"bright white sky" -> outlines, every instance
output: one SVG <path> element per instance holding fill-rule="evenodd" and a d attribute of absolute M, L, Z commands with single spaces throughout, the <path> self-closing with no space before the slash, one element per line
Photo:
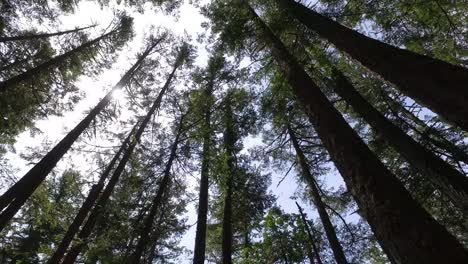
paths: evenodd
<path fill-rule="evenodd" d="M 27 153 L 27 147 L 37 148 L 47 140 L 50 148 L 83 118 L 84 112 L 94 106 L 111 87 L 118 81 L 120 77 L 132 64 L 135 60 L 134 55 L 141 50 L 142 41 L 150 26 L 162 26 L 168 28 L 177 35 L 190 34 L 195 41 L 198 34 L 204 31 L 200 24 L 206 19 L 186 0 L 179 10 L 178 21 L 170 16 L 163 15 L 148 3 L 143 14 L 135 13 L 131 14 L 134 18 L 135 37 L 120 54 L 118 60 L 112 67 L 96 79 L 85 77 L 80 78 L 77 84 L 81 91 L 85 92 L 86 96 L 77 106 L 73 112 L 64 114 L 65 117 L 53 117 L 37 122 L 37 127 L 45 133 L 32 138 L 28 130 L 20 135 L 15 146 L 17 153 L 10 153 L 6 156 L 17 170 L 16 176 L 21 177 L 31 167 L 18 156 L 22 153 Z M 93 35 L 99 34 L 100 30 L 108 25 L 113 17 L 113 13 L 109 8 L 101 9 L 98 4 L 86 1 L 81 1 L 75 14 L 61 17 L 59 25 L 62 30 L 88 25 L 96 22 L 100 24 Z M 289 213 L 297 213 L 297 209 L 294 203 L 290 198 L 296 190 L 295 172 L 293 170 L 279 187 L 276 187 L 284 172 L 273 172 L 272 178 L 273 183 L 270 189 L 278 198 L 277 204 L 285 211 Z M 193 226 L 186 234 L 181 241 L 181 245 L 186 246 L 188 250 L 193 250 L 196 216 L 195 205 L 190 203 L 187 214 L 188 224 Z M 86 168 L 85 154 L 81 157 L 73 156 L 73 160 L 68 154 L 58 165 L 59 171 L 72 167 L 76 170 L 78 166 L 88 172 L 96 168 Z M 208 55 L 203 46 L 194 42 L 198 49 L 197 65 L 202 66 L 206 65 Z M 337 186 L 342 184 L 341 178 L 334 172 L 327 175 L 326 186 Z M 261 138 L 247 138 L 245 146 L 250 147 L 261 144 Z M 310 216 L 317 217 L 314 209 L 308 204 L 300 202 Z M 191 263 L 191 254 L 181 258 L 181 263 Z M 190 188 L 194 190 L 197 182 L 189 176 Z M 103 145 L 99 138 L 87 142 L 98 145 Z M 128 118 L 131 113 L 122 112 L 122 119 Z M 123 95 L 118 93 L 115 100 L 123 100 Z M 113 5 L 117 10 L 121 10 L 123 6 Z M 40 29 L 49 29 L 51 27 L 39 26 Z"/>

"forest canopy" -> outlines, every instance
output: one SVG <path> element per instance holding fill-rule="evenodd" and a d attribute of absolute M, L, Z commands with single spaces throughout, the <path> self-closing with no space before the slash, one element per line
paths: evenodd
<path fill-rule="evenodd" d="M 221 263 L 225 264 L 358 263 L 468 263 L 468 3 L 461 1 L 429 0 L 308 0 L 96 0 L 5 0 L 0 5 L 0 263 Z"/>

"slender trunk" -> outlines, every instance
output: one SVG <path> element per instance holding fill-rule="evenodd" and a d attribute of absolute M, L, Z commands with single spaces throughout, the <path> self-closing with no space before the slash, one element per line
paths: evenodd
<path fill-rule="evenodd" d="M 228 94 L 227 103 L 226 101 L 225 120 L 224 145 L 226 153 L 227 159 L 228 173 L 226 181 L 226 188 L 224 196 L 224 204 L 222 226 L 222 264 L 231 264 L 232 262 L 233 232 L 232 229 L 232 204 L 233 180 L 235 172 L 234 162 L 235 162 L 234 154 L 235 154 L 235 140 L 233 124 L 233 120 L 231 104 L 231 99 Z"/>
<path fill-rule="evenodd" d="M 209 174 L 211 133 L 211 104 L 213 85 L 213 77 L 204 91 L 205 99 L 209 100 L 206 110 L 205 108 L 203 129 L 205 130 L 203 138 L 203 145 L 202 158 L 201 173 L 199 197 L 197 222 L 195 242 L 194 255 L 193 264 L 203 264 L 205 261 L 206 237 L 207 218 L 208 210 L 209 186 Z"/>
<path fill-rule="evenodd" d="M 118 32 L 118 29 L 115 29 L 91 41 L 85 43 L 73 49 L 55 57 L 32 68 L 18 75 L 14 76 L 9 79 L 0 82 L 0 92 L 2 92 L 12 88 L 18 84 L 25 81 L 30 80 L 42 73 L 50 72 L 50 68 L 58 66 L 76 54 L 78 54 L 85 51 L 102 40 Z"/>
<path fill-rule="evenodd" d="M 285 74 L 294 92 L 335 164 L 356 201 L 364 217 L 369 223 L 387 255 L 398 263 L 461 263 L 468 262 L 468 254 L 458 241 L 430 216 L 411 196 L 404 187 L 370 150 L 329 101 L 292 55 L 288 51 L 284 45 L 258 16 L 252 8 L 248 6 L 249 10 L 263 37 L 271 47 L 272 52 Z"/>
<path fill-rule="evenodd" d="M 436 186 L 451 199 L 453 203 L 468 215 L 468 178 L 455 169 L 414 140 L 399 128 L 393 124 L 382 114 L 369 103 L 359 94 L 351 83 L 339 70 L 335 68 L 333 73 L 333 77 L 335 84 L 333 87 L 336 93 L 352 106 L 355 111 L 380 134 L 383 135 L 384 139 L 413 166 L 419 170 L 430 182 Z"/>
<path fill-rule="evenodd" d="M 248 224 L 246 221 L 244 224 L 244 244 L 243 246 L 246 251 L 244 258 L 248 261 L 250 254 L 249 255 L 251 245 L 249 235 L 250 237 L 249 231 Z"/>
<path fill-rule="evenodd" d="M 309 240 L 310 245 L 312 246 L 313 250 L 313 254 L 315 255 L 315 259 L 317 262 L 317 264 L 323 264 L 323 263 L 320 256 L 318 248 L 315 243 L 315 240 L 309 227 L 309 225 L 305 216 L 302 210 L 302 209 L 296 201 L 296 204 L 300 213 L 302 221 L 307 233 Z M 314 263 L 314 259 L 311 253 L 309 258 L 311 263 Z M 312 250 L 308 250 L 311 251 L 312 251 Z"/>
<path fill-rule="evenodd" d="M 134 72 L 159 42 L 155 42 L 151 47 L 146 50 L 134 65 L 130 68 L 116 85 L 112 89 L 88 114 L 76 127 L 72 130 L 49 152 L 32 168 L 17 182 L 4 193 L 0 198 L 0 210 L 2 210 L 0 216 L 0 232 L 23 205 L 36 189 L 44 180 L 57 163 L 70 148 L 76 140 L 95 118 L 111 101 L 113 92 L 124 86 L 131 78 Z"/>
<path fill-rule="evenodd" d="M 156 234 L 154 234 L 152 239 L 153 243 L 151 247 L 151 249 L 150 253 L 148 257 L 148 264 L 152 264 L 153 262 L 153 260 L 156 256 L 156 247 L 157 247 L 160 235 L 160 231 L 156 231 Z M 165 208 L 163 203 L 163 207 L 162 205 L 161 210 L 160 216 L 157 222 L 157 226 L 156 230 L 161 230 L 161 226 L 163 222 L 165 213 Z"/>
<path fill-rule="evenodd" d="M 157 194 L 154 197 L 150 211 L 144 222 L 144 227 L 141 232 L 136 248 L 130 259 L 130 263 L 138 264 L 145 249 L 150 239 L 150 235 L 154 220 L 156 216 L 158 210 L 161 204 L 163 195 L 168 187 L 170 180 L 171 170 L 174 159 L 175 160 L 182 130 L 183 117 L 181 117 L 178 127 L 176 136 L 172 145 L 170 155 L 164 171 L 164 175 L 159 186 Z"/>
<path fill-rule="evenodd" d="M 452 156 L 454 160 L 461 161 L 468 165 L 468 153 L 451 142 L 445 138 L 446 137 L 436 129 L 432 129 L 425 123 L 399 103 L 394 100 L 383 91 L 382 91 L 381 95 L 383 99 L 387 104 L 391 111 L 394 116 L 403 120 L 405 120 L 398 115 L 401 113 L 413 122 L 414 122 L 417 127 L 405 121 L 410 127 L 414 132 L 420 135 L 422 140 L 427 142 L 440 149 L 444 150 Z"/>
<path fill-rule="evenodd" d="M 288 132 L 296 153 L 303 177 L 304 177 L 308 184 L 312 194 L 313 200 L 318 212 L 327 237 L 331 248 L 333 252 L 335 259 L 338 264 L 348 264 L 343 249 L 337 237 L 336 232 L 332 224 L 323 202 L 318 188 L 309 169 L 308 162 L 305 156 L 300 147 L 299 143 L 293 130 L 288 126 Z"/>
<path fill-rule="evenodd" d="M 342 25 L 292 0 L 276 0 L 280 5 L 306 26 L 331 42 L 339 49 L 345 52 L 371 70 L 379 74 L 386 80 L 392 83 L 403 92 L 420 103 L 426 106 L 443 117 L 448 121 L 453 123 L 468 131 L 468 96 L 468 90 L 466 85 L 468 81 L 468 70 L 462 67 L 450 64 L 446 62 L 392 46 L 368 37 Z"/>
<path fill-rule="evenodd" d="M 68 30 L 51 33 L 28 34 L 19 36 L 4 37 L 0 37 L 0 43 L 3 42 L 14 41 L 25 40 L 29 40 L 43 38 L 48 38 L 54 36 L 58 36 L 67 34 L 71 33 L 75 33 L 83 30 L 95 27 L 97 25 L 92 25 L 90 26 L 78 28 L 72 30 Z"/>
<path fill-rule="evenodd" d="M 54 253 L 52 257 L 49 259 L 48 264 L 59 264 L 75 236 L 84 222 L 89 213 L 95 204 L 104 186 L 106 180 L 120 157 L 125 150 L 129 143 L 132 136 L 136 130 L 138 124 L 136 124 L 128 135 L 115 155 L 101 175 L 99 180 L 97 184 L 93 185 L 85 201 L 79 210 L 73 221 L 68 228 L 61 242 Z"/>
<path fill-rule="evenodd" d="M 109 181 L 97 203 L 80 232 L 79 231 L 78 237 L 80 241 L 73 245 L 62 263 L 64 264 L 68 263 L 71 264 L 75 262 L 76 258 L 83 248 L 96 223 L 101 215 L 112 193 L 114 188 L 118 181 L 125 167 L 127 162 L 132 154 L 144 131 L 152 116 L 160 106 L 163 96 L 170 85 L 171 82 L 176 70 L 180 65 L 176 63 L 166 82 L 151 108 L 143 120 L 132 141 L 127 149 Z"/>

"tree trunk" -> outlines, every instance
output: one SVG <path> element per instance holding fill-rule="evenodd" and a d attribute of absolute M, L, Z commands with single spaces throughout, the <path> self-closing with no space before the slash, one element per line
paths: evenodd
<path fill-rule="evenodd" d="M 69 252 L 64 259 L 63 264 L 67 263 L 71 264 L 75 262 L 76 258 L 85 245 L 87 240 L 106 205 L 120 176 L 124 169 L 144 131 L 152 116 L 160 106 L 163 96 L 170 85 L 173 77 L 174 77 L 176 69 L 181 65 L 176 63 L 165 84 L 153 104 L 151 108 L 143 120 L 132 141 L 127 149 L 109 181 L 91 214 L 78 235 L 80 241 L 73 245 Z"/>
<path fill-rule="evenodd" d="M 203 141 L 202 161 L 201 170 L 200 188 L 199 195 L 198 212 L 196 232 L 194 254 L 193 264 L 203 264 L 205 261 L 206 237 L 207 217 L 208 212 L 209 180 L 210 151 L 211 131 L 211 104 L 213 85 L 214 80 L 211 78 L 204 92 L 205 98 L 209 103 L 205 110 L 204 122 L 203 129 L 206 130 L 204 134 Z"/>
<path fill-rule="evenodd" d="M 106 180 L 113 169 L 118 160 L 129 144 L 130 140 L 139 124 L 136 124 L 128 135 L 115 155 L 101 175 L 99 180 L 97 184 L 93 185 L 85 201 L 79 210 L 73 221 L 68 228 L 61 242 L 54 253 L 52 257 L 49 259 L 48 264 L 59 264 L 75 236 L 84 222 L 89 213 L 95 204 L 104 186 Z"/>
<path fill-rule="evenodd" d="M 232 204 L 233 180 L 235 172 L 235 164 L 234 166 L 235 158 L 234 156 L 235 152 L 235 140 L 233 124 L 233 120 L 231 104 L 231 99 L 228 94 L 228 96 L 226 99 L 225 117 L 224 148 L 226 152 L 227 159 L 228 173 L 226 180 L 226 190 L 224 196 L 224 205 L 222 225 L 222 264 L 231 264 L 232 262 L 233 232 L 232 229 Z"/>
<path fill-rule="evenodd" d="M 410 195 L 404 187 L 391 172 L 387 170 L 384 166 L 346 122 L 296 60 L 288 51 L 284 45 L 271 31 L 250 6 L 247 6 L 264 39 L 271 49 L 274 56 L 284 72 L 294 92 L 339 171 L 358 205 L 364 217 L 369 223 L 387 255 L 398 263 L 463 263 L 468 262 L 468 254 L 458 241 L 430 216 Z"/>
<path fill-rule="evenodd" d="M 288 132 L 296 153 L 303 177 L 304 177 L 308 184 L 313 198 L 313 201 L 316 207 L 326 234 L 331 248 L 333 252 L 335 259 L 338 264 L 348 264 L 344 252 L 340 243 L 338 239 L 334 228 L 332 224 L 321 197 L 318 187 L 310 172 L 307 160 L 301 148 L 294 132 L 288 125 Z"/>
<path fill-rule="evenodd" d="M 147 262 L 148 264 L 152 264 L 154 259 L 156 256 L 156 250 L 158 243 L 160 235 L 160 233 L 155 233 L 157 234 L 153 234 L 152 240 L 153 242 L 152 244 L 150 253 L 148 257 Z M 163 222 L 165 213 L 165 210 L 164 203 L 160 211 L 161 211 L 160 216 L 157 222 L 157 226 L 156 230 L 161 229 L 161 226 Z"/>
<path fill-rule="evenodd" d="M 5 90 L 13 88 L 18 84 L 24 81 L 31 80 L 39 74 L 49 72 L 51 67 L 56 67 L 75 55 L 85 51 L 89 48 L 98 43 L 109 36 L 118 32 L 118 29 L 115 29 L 91 41 L 85 43 L 73 49 L 55 57 L 32 68 L 18 75 L 14 76 L 7 80 L 0 82 L 0 92 L 7 91 Z"/>
<path fill-rule="evenodd" d="M 414 140 L 399 128 L 393 124 L 382 114 L 369 103 L 359 94 L 351 83 L 336 67 L 333 71 L 333 77 L 335 84 L 333 87 L 336 93 L 352 106 L 353 109 L 368 123 L 374 128 L 377 133 L 381 134 L 386 141 L 415 168 L 416 168 L 431 182 L 450 198 L 454 204 L 462 210 L 468 216 L 468 178 Z"/>
<path fill-rule="evenodd" d="M 445 62 L 406 50 L 397 48 L 366 36 L 344 26 L 292 0 L 276 0 L 280 5 L 302 23 L 332 43 L 340 50 L 345 52 L 371 70 L 382 76 L 387 81 L 392 83 L 403 92 L 420 103 L 426 106 L 450 122 L 459 126 L 468 132 L 468 86 L 468 70 Z"/>
<path fill-rule="evenodd" d="M 405 116 L 413 122 L 414 122 L 417 127 L 405 121 L 415 133 L 419 134 L 422 140 L 427 142 L 440 149 L 444 150 L 451 155 L 454 160 L 463 162 L 468 165 L 468 153 L 451 142 L 445 138 L 445 136 L 436 129 L 430 128 L 425 122 L 421 120 L 411 112 L 399 103 L 382 91 L 380 94 L 382 98 L 387 104 L 391 111 L 394 117 L 404 120 L 404 118 L 400 117 L 399 114 L 400 113 Z"/>
<path fill-rule="evenodd" d="M 76 127 L 72 130 L 48 153 L 16 183 L 5 192 L 0 198 L 0 210 L 2 210 L 0 217 L 0 232 L 23 205 L 36 189 L 44 180 L 57 163 L 70 148 L 76 140 L 95 118 L 111 101 L 113 92 L 124 86 L 131 78 L 134 72 L 160 41 L 157 41 L 143 53 L 135 64 L 130 68 L 116 85 L 112 89 L 88 114 Z"/>
<path fill-rule="evenodd" d="M 170 181 L 171 169 L 174 160 L 175 160 L 177 153 L 178 145 L 180 142 L 180 138 L 182 131 L 183 118 L 182 116 L 178 125 L 177 132 L 176 136 L 172 145 L 170 155 L 164 171 L 164 175 L 159 186 L 157 194 L 154 197 L 150 211 L 144 222 L 144 227 L 141 232 L 136 248 L 134 252 L 130 258 L 130 263 L 138 264 L 145 249 L 150 239 L 151 230 L 153 226 L 154 219 L 161 204 L 163 195 L 168 187 Z"/>
<path fill-rule="evenodd" d="M 312 246 L 313 250 L 308 250 L 311 251 L 312 251 L 315 256 L 315 260 L 317 261 L 317 264 L 323 264 L 323 263 L 320 256 L 318 248 L 315 243 L 315 240 L 310 229 L 306 218 L 302 210 L 302 209 L 296 201 L 296 204 L 299 210 L 303 224 L 304 224 L 306 231 L 308 235 L 310 245 Z M 311 263 L 315 263 L 314 260 L 314 258 L 311 253 L 309 257 Z"/>
<path fill-rule="evenodd" d="M 97 25 L 86 26 L 88 27 L 77 28 L 72 30 L 68 30 L 51 33 L 28 34 L 19 36 L 4 37 L 0 37 L 0 43 L 3 42 L 15 41 L 24 40 L 28 40 L 44 38 L 48 38 L 54 36 L 58 36 L 67 34 L 71 33 L 75 33 L 83 30 L 95 27 Z"/>

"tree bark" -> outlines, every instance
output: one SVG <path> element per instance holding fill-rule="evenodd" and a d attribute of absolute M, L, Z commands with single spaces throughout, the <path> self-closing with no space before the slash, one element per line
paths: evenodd
<path fill-rule="evenodd" d="M 48 38 L 54 36 L 58 36 L 67 34 L 71 33 L 75 33 L 83 30 L 95 27 L 97 25 L 92 25 L 90 26 L 78 28 L 71 30 L 60 31 L 52 33 L 29 34 L 18 36 L 4 37 L 0 37 L 0 43 L 3 42 L 16 41 L 25 40 L 29 40 L 43 38 Z"/>
<path fill-rule="evenodd" d="M 52 257 L 49 259 L 48 264 L 59 264 L 75 236 L 84 222 L 89 213 L 95 204 L 104 186 L 106 180 L 110 174 L 118 160 L 127 147 L 130 142 L 130 140 L 136 130 L 138 124 L 136 124 L 128 135 L 115 155 L 101 175 L 99 180 L 97 184 L 93 185 L 85 201 L 79 210 L 73 221 L 68 228 L 61 242 L 54 253 Z"/>
<path fill-rule="evenodd" d="M 228 174 L 226 180 L 226 190 L 224 196 L 224 204 L 222 226 L 222 264 L 231 264 L 232 262 L 233 232 L 232 227 L 232 204 L 233 180 L 235 172 L 235 164 L 234 166 L 235 158 L 234 156 L 235 152 L 235 139 L 233 123 L 231 100 L 228 95 L 226 99 L 226 105 L 224 116 L 225 122 L 224 143 L 223 143 L 227 158 Z"/>
<path fill-rule="evenodd" d="M 202 160 L 201 171 L 200 188 L 199 195 L 198 212 L 195 242 L 194 255 L 193 264 L 203 264 L 205 261 L 206 239 L 207 216 L 208 212 L 209 184 L 209 174 L 211 139 L 211 103 L 213 86 L 214 84 L 213 75 L 211 75 L 207 86 L 204 92 L 205 98 L 208 102 L 204 115 L 204 122 L 203 129 L 207 130 L 204 132 L 203 143 Z"/>
<path fill-rule="evenodd" d="M 127 149 L 110 179 L 97 203 L 80 232 L 79 231 L 78 237 L 80 241 L 73 245 L 64 259 L 63 264 L 67 263 L 71 264 L 75 262 L 76 258 L 83 248 L 96 223 L 101 215 L 120 177 L 120 176 L 124 169 L 144 131 L 152 116 L 160 106 L 164 94 L 169 87 L 177 69 L 181 64 L 176 63 L 166 82 L 148 113 L 142 121 L 140 126 L 137 131 L 134 138 Z"/>
<path fill-rule="evenodd" d="M 380 134 L 383 135 L 383 138 L 414 167 L 418 169 L 428 180 L 450 198 L 454 204 L 458 207 L 468 216 L 468 178 L 414 140 L 399 128 L 393 124 L 382 114 L 377 110 L 359 94 L 351 83 L 336 67 L 333 71 L 333 79 L 335 83 L 333 87 L 336 93 L 352 106 L 355 111 Z"/>
<path fill-rule="evenodd" d="M 333 106 L 284 45 L 258 16 L 252 8 L 247 5 L 250 13 L 259 30 L 287 78 L 296 96 L 339 171 L 362 212 L 363 217 L 367 220 L 387 255 L 398 263 L 463 263 L 468 262 L 468 254 L 458 241 L 430 216 L 410 195 L 404 187 L 391 172 L 387 170 Z"/>
<path fill-rule="evenodd" d="M 336 233 L 321 197 L 319 190 L 311 173 L 310 172 L 307 160 L 301 148 L 294 132 L 288 124 L 288 132 L 296 153 L 303 177 L 304 177 L 308 184 L 313 198 L 313 201 L 316 207 L 326 234 L 331 248 L 333 252 L 335 259 L 338 264 L 348 264 L 342 247 L 337 237 Z"/>
<path fill-rule="evenodd" d="M 468 70 L 462 67 L 392 46 L 366 36 L 344 26 L 292 0 L 277 0 L 278 3 L 304 25 L 332 43 L 340 50 L 345 52 L 368 68 L 381 76 L 387 81 L 393 84 L 404 93 L 441 116 L 448 121 L 468 131 L 468 86 Z"/>
<path fill-rule="evenodd" d="M 18 75 L 14 76 L 7 80 L 0 82 L 0 92 L 2 92 L 12 88 L 20 83 L 25 81 L 30 80 L 37 76 L 38 74 L 45 73 L 51 69 L 49 68 L 55 67 L 61 64 L 76 54 L 78 54 L 85 51 L 89 48 L 98 43 L 109 36 L 118 32 L 118 29 L 115 29 L 91 41 L 85 43 L 73 49 L 55 57 L 32 68 Z"/>
<path fill-rule="evenodd" d="M 170 155 L 164 171 L 164 175 L 159 186 L 157 194 L 154 197 L 150 211 L 144 222 L 144 227 L 141 232 L 136 248 L 130 259 L 130 263 L 138 264 L 145 249 L 150 239 L 151 230 L 153 226 L 153 223 L 159 208 L 161 204 L 163 195 L 168 187 L 170 180 L 171 170 L 174 159 L 175 160 L 177 153 L 178 145 L 180 142 L 180 138 L 182 131 L 183 118 L 182 116 L 178 125 L 177 132 L 176 136 L 172 145 Z"/>
<path fill-rule="evenodd" d="M 302 209 L 296 201 L 296 204 L 300 213 L 302 221 L 305 227 L 309 240 L 309 242 L 313 249 L 313 253 L 317 262 L 317 264 L 323 264 L 323 263 L 320 256 L 318 248 L 315 243 L 315 240 L 309 227 L 309 225 L 305 216 Z M 312 260 L 309 261 L 312 263 L 314 263 L 314 257 L 312 256 L 308 257 Z"/>
<path fill-rule="evenodd" d="M 137 61 L 124 75 L 121 79 L 88 114 L 76 127 L 72 130 L 49 152 L 32 168 L 17 182 L 4 193 L 0 198 L 0 210 L 2 210 L 0 216 L 0 232 L 23 205 L 26 201 L 44 180 L 57 163 L 70 148 L 76 140 L 95 118 L 111 101 L 113 92 L 124 86 L 131 78 L 133 74 L 143 61 L 162 39 L 156 42 L 143 53 Z"/>

